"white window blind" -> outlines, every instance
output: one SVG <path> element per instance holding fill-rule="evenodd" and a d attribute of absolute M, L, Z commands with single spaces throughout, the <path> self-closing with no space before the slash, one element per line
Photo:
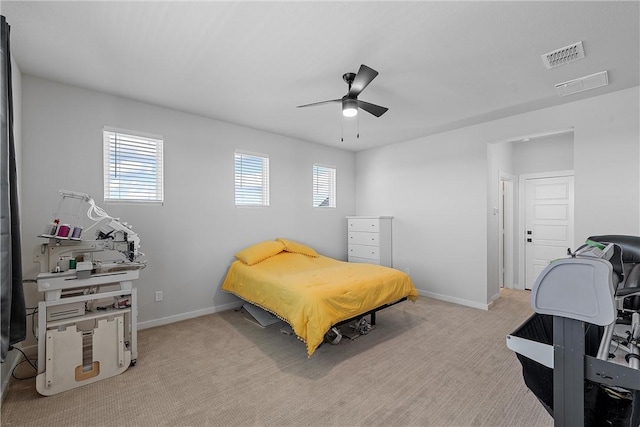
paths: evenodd
<path fill-rule="evenodd" d="M 336 170 L 335 168 L 313 164 L 313 207 L 323 207 L 336 208 Z"/>
<path fill-rule="evenodd" d="M 269 160 L 268 156 L 259 154 L 237 151 L 235 153 L 235 206 L 269 206 Z"/>
<path fill-rule="evenodd" d="M 106 202 L 124 201 L 129 202 L 149 202 L 160 203 L 164 202 L 163 185 L 163 137 L 154 137 L 138 134 L 126 133 L 105 128 L 103 132 L 104 154 L 104 196 Z"/>

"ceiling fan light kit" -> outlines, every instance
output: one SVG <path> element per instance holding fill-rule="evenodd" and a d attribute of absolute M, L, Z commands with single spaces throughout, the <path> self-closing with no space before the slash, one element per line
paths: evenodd
<path fill-rule="evenodd" d="M 346 98 L 348 99 L 343 99 L 342 104 L 342 112 L 344 117 L 353 117 L 357 115 L 358 111 L 358 104 L 357 100 L 353 99 L 350 99 Z"/>

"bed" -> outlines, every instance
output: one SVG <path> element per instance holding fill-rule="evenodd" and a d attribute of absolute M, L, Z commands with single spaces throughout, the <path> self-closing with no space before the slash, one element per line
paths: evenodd
<path fill-rule="evenodd" d="M 324 336 L 331 327 L 347 320 L 368 314 L 404 299 L 416 301 L 418 294 L 409 276 L 401 271 L 379 265 L 343 262 L 318 254 L 313 248 L 288 239 L 276 239 L 255 244 L 235 254 L 236 259 L 230 267 L 221 288 L 275 315 L 289 324 L 299 339 L 305 342 L 309 358 L 324 340 Z"/>

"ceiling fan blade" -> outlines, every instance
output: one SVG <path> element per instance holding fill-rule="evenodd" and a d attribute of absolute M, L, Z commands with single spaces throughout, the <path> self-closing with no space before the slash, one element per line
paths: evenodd
<path fill-rule="evenodd" d="M 325 104 L 338 102 L 342 102 L 342 99 L 333 99 L 335 100 L 330 100 L 313 103 L 309 104 L 301 105 L 297 106 L 297 108 L 301 108 L 305 107 L 316 106 Z"/>
<path fill-rule="evenodd" d="M 377 117 L 379 117 L 387 111 L 388 111 L 388 108 L 358 100 L 358 107 L 364 110 Z"/>
<path fill-rule="evenodd" d="M 378 72 L 363 64 L 362 64 L 353 82 L 349 91 L 349 97 L 357 97 L 368 85 L 378 74 Z"/>

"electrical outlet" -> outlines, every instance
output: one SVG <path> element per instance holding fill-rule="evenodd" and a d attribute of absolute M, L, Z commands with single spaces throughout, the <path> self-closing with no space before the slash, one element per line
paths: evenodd
<path fill-rule="evenodd" d="M 163 300 L 163 292 L 161 291 L 156 291 L 155 294 L 155 302 L 159 302 Z"/>

